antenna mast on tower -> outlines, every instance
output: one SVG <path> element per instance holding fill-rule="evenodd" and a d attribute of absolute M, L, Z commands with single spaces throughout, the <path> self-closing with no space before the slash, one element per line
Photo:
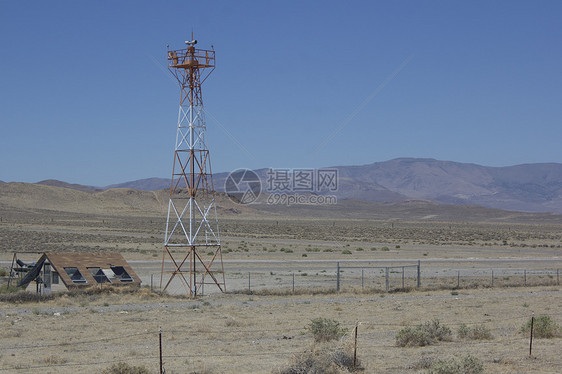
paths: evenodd
<path fill-rule="evenodd" d="M 168 68 L 178 81 L 180 88 L 180 100 L 177 131 L 165 234 L 160 285 L 162 291 L 166 290 L 175 278 L 179 279 L 185 288 L 189 296 L 194 297 L 201 293 L 204 284 L 214 284 L 224 293 L 226 289 L 218 223 L 209 152 L 205 140 L 206 128 L 201 85 L 215 68 L 215 50 L 195 49 L 197 41 L 193 39 L 185 42 L 188 48 L 176 50 L 168 50 L 167 56 Z M 172 270 L 165 268 L 166 260 L 171 260 Z M 164 286 L 164 274 L 171 274 Z"/>

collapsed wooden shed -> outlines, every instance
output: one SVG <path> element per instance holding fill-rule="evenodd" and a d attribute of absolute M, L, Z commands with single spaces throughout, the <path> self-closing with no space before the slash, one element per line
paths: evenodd
<path fill-rule="evenodd" d="M 40 258 L 26 273 L 18 283 L 18 287 L 26 287 L 33 281 L 43 288 L 43 293 L 47 294 L 51 292 L 53 285 L 63 284 L 67 289 L 79 287 L 102 285 L 106 283 L 116 286 L 125 285 L 135 285 L 140 286 L 141 280 L 120 253 L 58 253 L 46 252 Z"/>

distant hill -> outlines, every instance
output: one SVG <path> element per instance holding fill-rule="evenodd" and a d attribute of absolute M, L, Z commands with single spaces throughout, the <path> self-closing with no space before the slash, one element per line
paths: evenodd
<path fill-rule="evenodd" d="M 171 179 L 161 178 L 157 178 L 153 177 L 153 178 L 142 179 L 118 184 L 109 185 L 104 187 L 104 189 L 119 188 L 130 188 L 138 190 L 153 191 L 163 189 L 169 189 L 171 185 Z"/>
<path fill-rule="evenodd" d="M 47 180 L 44 180 L 36 183 L 38 184 L 51 186 L 58 187 L 68 188 L 76 190 L 90 193 L 102 191 L 104 189 L 96 187 L 77 184 L 72 184 L 65 182 L 57 180 L 51 179 Z"/>
<path fill-rule="evenodd" d="M 475 205 L 508 210 L 534 212 L 551 212 L 562 213 L 562 164 L 552 163 L 519 165 L 506 167 L 488 167 L 478 165 L 428 159 L 401 158 L 384 162 L 380 162 L 362 166 L 338 167 L 341 181 L 349 180 L 364 188 L 370 186 L 381 187 L 409 198 L 426 199 L 442 203 Z M 339 193 L 350 194 L 343 183 Z"/>
<path fill-rule="evenodd" d="M 143 191 L 123 188 L 104 190 L 92 193 L 65 187 L 60 187 L 41 184 L 19 183 L 6 183 L 0 185 L 0 212 L 17 212 L 34 213 L 38 215 L 43 215 L 52 212 L 121 216 L 166 216 L 168 204 L 168 194 L 166 190 L 152 191 Z M 223 216 L 244 214 L 249 215 L 258 213 L 253 208 L 234 203 L 223 193 L 217 195 L 217 212 Z"/>
<path fill-rule="evenodd" d="M 115 184 L 103 187 L 104 189 L 117 188 L 130 188 L 140 190 L 149 191 L 153 191 L 163 189 L 170 189 L 171 185 L 171 178 L 158 178 L 154 177 L 150 178 L 142 179 Z M 222 173 L 218 173 L 213 175 L 213 182 L 214 186 L 217 191 L 224 191 L 224 187 L 225 181 L 228 176 L 229 172 L 224 172 Z M 264 171 L 263 173 L 257 171 L 261 178 L 261 174 L 262 174 L 265 182 L 265 169 L 260 169 Z"/>
<path fill-rule="evenodd" d="M 340 199 L 356 199 L 377 202 L 396 202 L 417 199 L 421 199 L 448 204 L 473 205 L 506 210 L 532 212 L 552 212 L 562 214 L 562 163 L 546 163 L 528 164 L 504 167 L 489 167 L 480 165 L 430 159 L 404 158 L 398 159 L 359 166 L 335 166 L 339 173 L 339 188 L 334 194 Z M 170 187 L 171 179 L 157 178 L 150 178 L 113 185 L 108 187 L 123 187 L 144 190 L 166 189 Z M 219 191 L 224 191 L 224 183 L 229 173 L 218 173 L 213 176 L 214 187 Z M 267 184 L 267 169 L 260 169 L 256 171 L 262 181 L 264 188 Z"/>
<path fill-rule="evenodd" d="M 496 222 L 547 223 L 562 224 L 562 215 L 546 213 L 530 213 L 514 212 L 467 205 L 447 205 L 419 199 L 388 203 L 384 203 L 353 199 L 340 200 L 334 205 L 302 205 L 268 204 L 266 196 L 262 195 L 257 203 L 248 205 L 237 204 L 229 199 L 225 193 L 218 192 L 216 199 L 219 219 L 228 217 L 263 218 L 298 218 L 309 217 L 317 219 L 366 219 L 455 222 Z M 168 194 L 166 190 L 144 191 L 123 188 L 111 189 L 92 193 L 67 188 L 39 184 L 19 183 L 0 183 L 0 216 L 7 217 L 27 216 L 34 217 L 49 217 L 60 215 L 68 216 L 74 214 L 101 216 L 158 217 L 166 217 L 168 202 Z"/>
<path fill-rule="evenodd" d="M 281 204 L 252 204 L 251 207 L 259 211 L 282 216 L 328 218 L 338 219 L 342 218 L 355 219 L 370 219 L 416 221 L 457 222 L 501 222 L 545 224 L 550 223 L 558 224 L 562 223 L 562 215 L 550 213 L 537 213 L 515 212 L 470 205 L 450 205 L 437 203 L 427 200 L 415 199 L 388 203 L 384 203 L 353 199 L 338 200 L 338 204 L 321 206 L 309 205 L 293 205 L 289 206 Z"/>

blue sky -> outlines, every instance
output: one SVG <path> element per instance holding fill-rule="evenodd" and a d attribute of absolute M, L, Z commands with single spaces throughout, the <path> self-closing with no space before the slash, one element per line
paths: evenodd
<path fill-rule="evenodd" d="M 177 84 L 166 70 L 166 44 L 181 49 L 193 30 L 201 48 L 215 47 L 216 69 L 203 86 L 211 161 L 215 172 L 264 167 L 289 168 L 365 164 L 400 157 L 424 157 L 494 166 L 541 162 L 562 162 L 562 63 L 562 3 L 558 1 L 216 1 L 0 1 L 0 180 L 34 182 L 49 178 L 98 186 L 150 177 L 170 177 L 179 97 Z"/>

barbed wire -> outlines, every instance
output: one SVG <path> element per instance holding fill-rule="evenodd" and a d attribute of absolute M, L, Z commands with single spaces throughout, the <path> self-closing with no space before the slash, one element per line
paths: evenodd
<path fill-rule="evenodd" d="M 73 363 L 50 364 L 29 366 L 25 365 L 21 365 L 21 367 L 0 368 L 0 371 L 17 370 L 24 370 L 46 368 L 66 367 L 75 366 L 84 366 L 101 365 L 115 363 L 123 362 L 123 359 L 113 359 L 115 360 L 97 361 L 93 362 Z M 142 357 L 135 357 L 135 360 L 147 360 L 158 359 L 158 356 L 146 356 Z"/>
<path fill-rule="evenodd" d="M 157 332 L 144 332 L 140 333 L 137 333 L 112 337 L 101 338 L 93 340 L 81 341 L 69 341 L 58 343 L 52 343 L 32 345 L 19 346 L 5 347 L 0 347 L 0 350 L 26 349 L 43 348 L 47 347 L 66 346 L 97 343 L 100 342 L 104 342 L 131 337 L 138 336 L 153 334 L 157 335 Z"/>
<path fill-rule="evenodd" d="M 122 362 L 128 358 L 138 361 L 157 360 L 160 356 L 152 355 L 145 355 L 139 356 L 135 355 L 112 360 L 62 363 L 58 364 L 28 365 L 0 368 L 0 371 L 11 371 L 62 367 L 102 365 Z M 0 347 L 0 350 L 11 350 L 45 348 L 60 346 L 70 346 L 103 342 L 104 343 L 115 340 L 151 335 L 155 338 L 159 335 L 157 331 L 145 331 L 145 332 L 72 342 L 67 342 L 7 347 Z M 190 354 L 180 355 L 163 355 L 163 359 L 190 358 L 236 357 L 253 356 L 284 356 L 300 354 L 302 351 L 284 351 L 282 352 L 260 352 L 226 353 Z M 233 334 L 301 331 L 307 331 L 307 326 L 299 328 L 257 329 L 237 329 L 231 328 L 212 331 L 205 331 L 206 334 Z M 395 345 L 381 344 L 373 344 L 372 333 L 362 333 L 359 338 L 362 348 L 395 348 Z M 379 323 L 375 321 L 357 321 L 348 331 L 346 335 L 349 340 L 355 326 L 375 326 L 406 327 L 403 323 Z M 514 337 L 501 337 L 488 340 L 468 341 L 462 340 L 463 345 L 498 344 L 505 342 L 513 341 Z M 454 326 L 497 323 L 499 321 L 488 318 L 484 321 L 454 322 L 449 322 L 443 325 Z M 508 318 L 501 318 L 501 322 L 530 319 L 530 312 Z M 179 330 L 171 329 L 165 331 L 165 334 L 184 333 L 192 334 L 194 330 Z M 111 347 L 122 346 L 131 346 L 131 343 L 123 343 L 119 344 L 111 343 Z M 376 357 L 375 353 L 363 352 L 362 357 Z M 562 316 L 562 312 L 548 315 L 558 317 Z M 225 341 L 241 341 L 239 336 L 235 339 Z"/>
<path fill-rule="evenodd" d="M 45 348 L 61 346 L 73 346 L 85 344 L 104 343 L 115 340 L 148 335 L 152 335 L 156 337 L 159 331 L 146 331 L 143 332 L 89 340 L 75 341 L 67 341 L 59 343 L 52 343 L 31 345 L 9 346 L 0 347 L 0 350 L 9 350 L 28 349 Z M 263 333 L 278 332 L 282 333 L 293 332 L 306 332 L 308 329 L 308 325 L 302 327 L 298 328 L 256 329 L 249 330 L 232 328 L 217 330 L 207 330 L 203 332 L 206 334 L 234 334 L 238 335 L 236 339 L 226 341 L 241 341 L 239 334 Z M 374 321 L 357 321 L 358 326 L 375 326 L 397 327 L 402 328 L 412 326 L 412 324 L 396 323 L 382 323 Z M 448 322 L 443 325 L 449 326 L 476 325 L 494 324 L 499 321 L 488 318 L 483 321 L 476 321 Z M 530 318 L 532 314 L 523 314 L 507 318 L 501 317 L 502 322 L 518 320 L 525 320 Z M 173 329 L 164 330 L 165 333 L 173 335 L 178 333 L 193 334 L 194 329 Z M 126 343 L 118 344 L 112 343 L 111 346 L 129 346 L 131 343 Z M 562 313 L 550 313 L 549 316 L 562 317 Z M 352 325 L 349 329 L 350 330 L 356 326 Z"/>

